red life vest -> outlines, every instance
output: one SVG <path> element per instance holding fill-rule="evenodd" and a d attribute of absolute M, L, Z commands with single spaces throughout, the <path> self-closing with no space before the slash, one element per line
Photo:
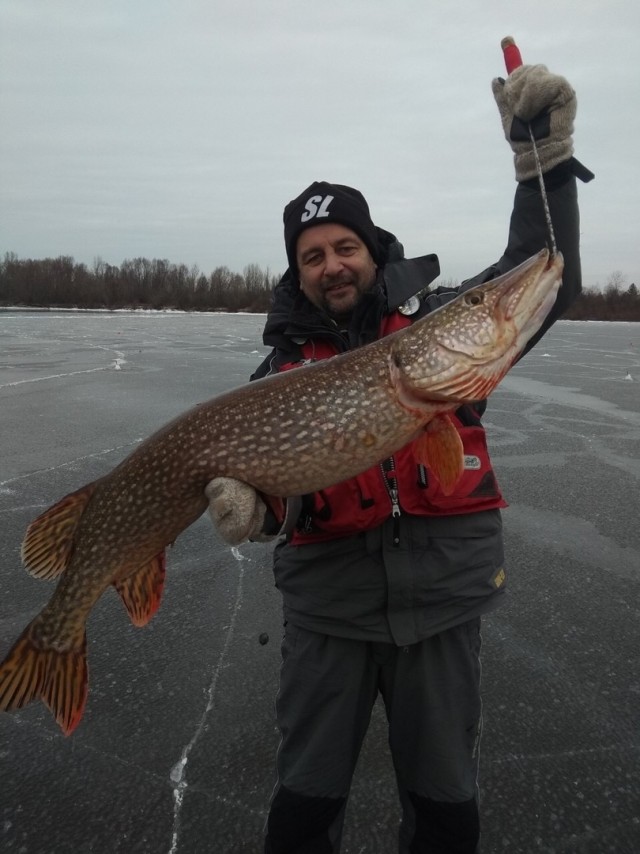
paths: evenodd
<path fill-rule="evenodd" d="M 392 459 L 369 469 L 355 477 L 313 494 L 311 508 L 301 527 L 292 534 L 292 543 L 298 545 L 349 535 L 381 525 L 394 511 L 392 491 L 397 489 L 397 500 L 400 511 L 415 515 L 442 516 L 473 513 L 507 506 L 502 496 L 490 461 L 484 428 L 477 417 L 470 427 L 462 421 L 460 410 L 449 415 L 462 440 L 465 459 L 464 471 L 452 494 L 444 495 L 436 478 L 426 468 L 417 464 L 410 444 L 397 451 Z M 330 358 L 338 353 L 337 348 L 327 339 L 309 339 L 300 344 L 302 360 L 282 365 L 281 370 L 293 369 L 307 362 Z M 380 338 L 410 325 L 412 320 L 397 311 L 383 317 L 380 329 Z"/>

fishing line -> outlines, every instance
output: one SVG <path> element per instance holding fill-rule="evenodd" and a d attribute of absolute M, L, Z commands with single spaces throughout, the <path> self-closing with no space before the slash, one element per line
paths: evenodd
<path fill-rule="evenodd" d="M 551 243 L 551 249 L 554 256 L 557 254 L 557 247 L 554 229 L 551 217 L 549 204 L 541 165 L 538 152 L 535 138 L 531 124 L 529 122 L 528 126 L 536 167 L 539 184 L 544 207 L 545 217 Z"/>
<path fill-rule="evenodd" d="M 544 208 L 545 216 L 551 244 L 551 249 L 554 256 L 557 254 L 557 247 L 554 228 L 551 217 L 547 193 L 540 161 L 535 137 L 531 123 L 529 121 L 528 126 L 540 189 Z M 512 36 L 506 36 L 501 41 L 501 47 L 503 51 L 505 66 L 508 74 L 510 74 L 517 68 L 523 65 L 523 61 L 520 52 Z"/>

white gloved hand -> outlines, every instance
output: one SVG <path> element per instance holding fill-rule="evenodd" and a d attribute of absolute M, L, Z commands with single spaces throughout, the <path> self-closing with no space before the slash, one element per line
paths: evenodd
<path fill-rule="evenodd" d="M 257 542 L 269 542 L 278 536 L 282 527 L 255 489 L 247 483 L 232 478 L 218 477 L 209 482 L 205 490 L 205 494 L 209 502 L 209 513 L 220 536 L 231 545 L 237 545 L 246 540 Z"/>
<path fill-rule="evenodd" d="M 522 65 L 511 73 L 507 79 L 497 78 L 492 81 L 492 90 L 499 110 L 505 136 L 514 151 L 516 178 L 520 182 L 535 177 L 537 172 L 529 131 L 529 124 L 533 131 L 543 174 L 573 156 L 573 134 L 577 103 L 575 91 L 564 77 L 550 73 L 545 65 Z"/>

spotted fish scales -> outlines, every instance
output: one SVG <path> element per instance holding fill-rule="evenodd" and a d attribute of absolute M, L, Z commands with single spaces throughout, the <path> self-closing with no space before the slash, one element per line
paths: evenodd
<path fill-rule="evenodd" d="M 413 441 L 417 459 L 430 467 L 446 492 L 452 489 L 463 468 L 462 445 L 447 413 L 462 404 L 485 398 L 500 381 L 549 313 L 561 281 L 563 264 L 561 255 L 550 258 L 546 249 L 503 276 L 470 290 L 409 327 L 352 352 L 242 386 L 195 407 L 151 436 L 106 476 L 61 499 L 28 527 L 22 550 L 23 563 L 35 577 L 59 580 L 51 599 L 17 639 L 0 666 L 0 711 L 21 708 L 33 699 L 43 699 L 67 735 L 81 720 L 87 697 L 86 622 L 91 609 L 108 587 L 114 585 L 135 625 L 145 625 L 159 607 L 165 573 L 165 548 L 207 509 L 206 486 L 212 479 L 223 476 L 247 482 L 272 500 L 316 491 L 358 474 Z"/>

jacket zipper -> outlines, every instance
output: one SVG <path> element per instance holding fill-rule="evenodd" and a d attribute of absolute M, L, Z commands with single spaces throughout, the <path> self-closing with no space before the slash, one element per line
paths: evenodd
<path fill-rule="evenodd" d="M 393 529 L 392 527 L 393 546 L 397 548 L 400 544 L 400 525 L 399 518 L 401 515 L 401 510 L 399 502 L 398 483 L 395 471 L 395 461 L 392 456 L 380 463 L 384 482 L 390 498 L 392 507 Z"/>

